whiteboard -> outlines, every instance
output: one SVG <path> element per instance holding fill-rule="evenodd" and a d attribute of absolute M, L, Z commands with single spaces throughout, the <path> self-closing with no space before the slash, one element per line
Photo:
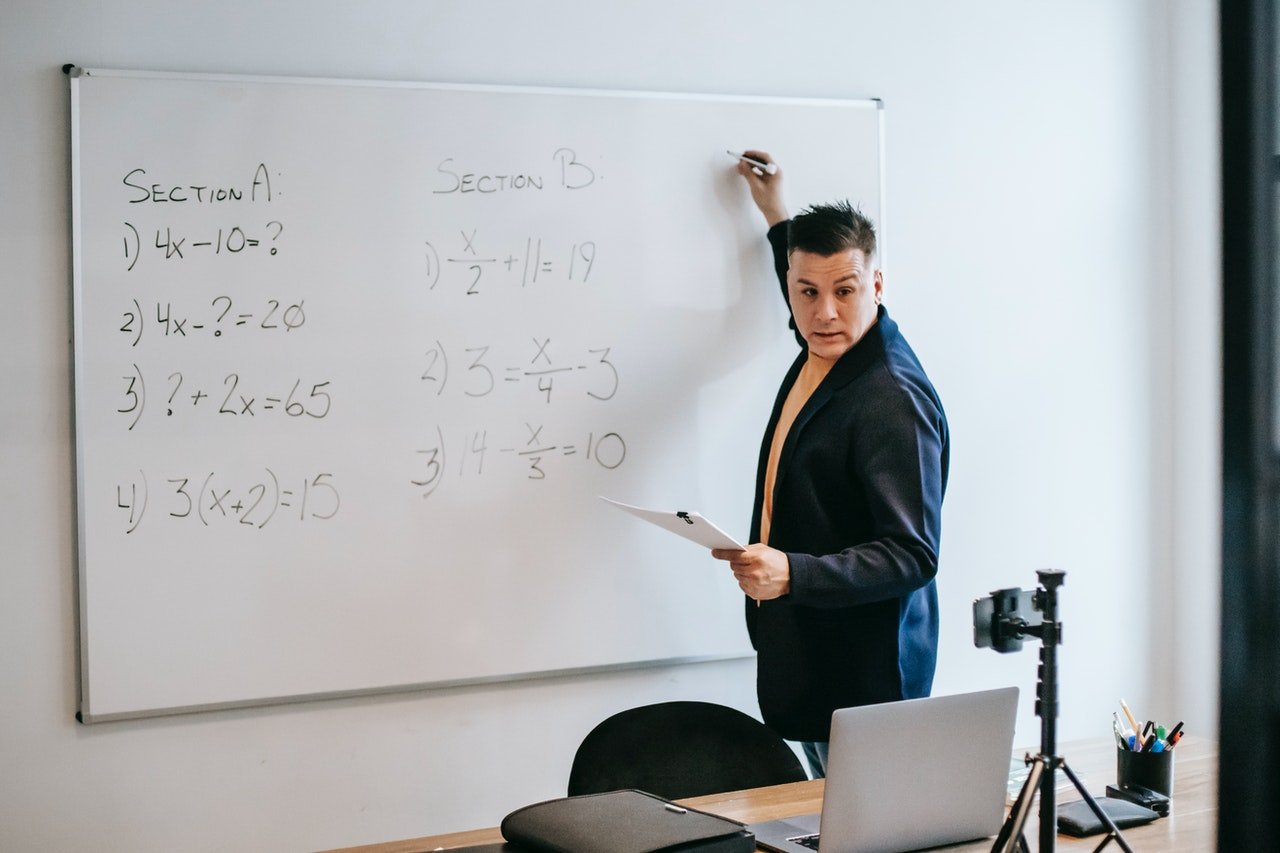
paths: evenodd
<path fill-rule="evenodd" d="M 611 509 L 597 497 L 703 513 L 739 538 L 747 535 L 759 442 L 780 379 L 796 352 L 758 215 L 725 149 L 765 148 L 782 164 L 792 205 L 847 196 L 882 221 L 882 113 L 880 103 L 82 70 L 71 76 L 74 341 L 82 721 L 90 721 L 749 655 L 740 596 L 729 572 L 702 549 Z"/>

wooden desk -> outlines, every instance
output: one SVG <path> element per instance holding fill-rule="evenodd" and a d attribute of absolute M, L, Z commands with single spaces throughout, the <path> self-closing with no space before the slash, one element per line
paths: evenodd
<path fill-rule="evenodd" d="M 1131 847 L 1144 853 L 1202 853 L 1215 848 L 1217 819 L 1217 743 L 1188 736 L 1179 743 L 1175 755 L 1174 793 L 1170 815 L 1147 825 L 1122 831 Z M 752 823 L 821 811 L 824 782 L 810 781 L 681 800 L 684 804 L 746 823 Z M 1115 779 L 1115 746 L 1111 737 L 1066 743 L 1059 746 L 1070 767 L 1081 776 L 1090 793 L 1100 797 Z M 498 828 L 490 828 L 347 848 L 344 853 L 423 853 L 437 849 L 503 841 Z M 1058 835 L 1057 850 L 1095 850 L 1102 836 L 1079 839 Z M 948 847 L 946 851 L 990 851 L 992 838 Z M 1025 831 L 1032 850 L 1038 849 L 1037 814 L 1034 806 Z M 1060 802 L 1079 799 L 1074 790 L 1060 795 Z M 1107 849 L 1119 851 L 1113 842 Z"/>

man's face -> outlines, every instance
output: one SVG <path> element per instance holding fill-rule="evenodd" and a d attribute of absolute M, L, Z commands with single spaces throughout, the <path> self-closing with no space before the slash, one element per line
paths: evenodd
<path fill-rule="evenodd" d="M 827 359 L 836 360 L 855 345 L 875 322 L 882 289 L 881 271 L 870 269 L 867 259 L 861 249 L 851 249 L 827 256 L 796 250 L 791 253 L 787 277 L 791 307 L 799 332 L 807 343 L 811 353 Z"/>

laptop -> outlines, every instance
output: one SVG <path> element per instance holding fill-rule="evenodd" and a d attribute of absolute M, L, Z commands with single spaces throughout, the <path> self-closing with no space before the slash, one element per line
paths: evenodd
<path fill-rule="evenodd" d="M 833 719 L 822 813 L 749 825 L 760 847 L 781 853 L 899 853 L 996 835 L 1003 822 L 1018 696 L 1017 687 L 933 697 L 836 710 Z"/>

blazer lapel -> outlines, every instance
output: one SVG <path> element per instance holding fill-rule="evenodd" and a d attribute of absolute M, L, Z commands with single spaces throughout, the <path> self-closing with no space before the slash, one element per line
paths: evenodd
<path fill-rule="evenodd" d="M 886 309 L 881 305 L 878 310 L 878 320 L 859 342 L 841 357 L 801 409 L 789 430 L 780 454 L 774 490 L 774 506 L 777 507 L 777 490 L 791 470 L 790 462 L 803 431 L 816 414 L 833 399 L 834 395 L 883 358 L 887 339 L 896 334 L 897 326 L 888 316 Z"/>

